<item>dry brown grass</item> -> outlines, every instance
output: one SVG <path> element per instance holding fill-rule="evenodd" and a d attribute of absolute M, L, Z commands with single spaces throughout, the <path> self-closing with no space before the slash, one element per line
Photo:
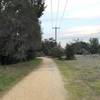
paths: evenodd
<path fill-rule="evenodd" d="M 62 74 L 63 74 L 65 82 L 65 86 L 68 91 L 69 89 L 70 99 L 71 100 L 99 100 L 100 98 L 100 56 L 98 55 L 86 55 L 84 56 L 77 56 L 77 60 L 64 61 L 56 60 L 57 64 L 59 65 L 59 69 L 60 69 Z"/>

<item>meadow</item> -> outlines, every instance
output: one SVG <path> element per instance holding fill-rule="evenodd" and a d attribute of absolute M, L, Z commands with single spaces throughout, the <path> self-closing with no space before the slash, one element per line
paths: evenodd
<path fill-rule="evenodd" d="M 80 56 L 81 55 L 77 56 L 76 55 L 76 60 L 58 60 L 56 59 L 55 61 L 57 64 L 61 72 L 61 73 L 63 76 L 64 81 L 66 90 L 68 91 L 69 99 L 70 100 L 100 100 L 100 56 L 98 55 L 86 55 Z"/>

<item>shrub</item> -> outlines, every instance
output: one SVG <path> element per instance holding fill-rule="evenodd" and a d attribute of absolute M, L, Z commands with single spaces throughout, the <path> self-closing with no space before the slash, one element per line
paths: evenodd
<path fill-rule="evenodd" d="M 67 43 L 65 50 L 65 55 L 67 60 L 70 60 L 75 59 L 73 46 L 68 44 Z"/>

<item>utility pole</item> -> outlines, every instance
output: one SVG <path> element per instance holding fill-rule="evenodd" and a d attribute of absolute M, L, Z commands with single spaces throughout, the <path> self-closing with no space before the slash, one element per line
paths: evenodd
<path fill-rule="evenodd" d="M 53 27 L 53 28 L 55 31 L 55 40 L 57 43 L 57 39 L 58 35 L 57 37 L 58 29 L 60 29 L 60 27 L 55 27 L 57 26 Z"/>

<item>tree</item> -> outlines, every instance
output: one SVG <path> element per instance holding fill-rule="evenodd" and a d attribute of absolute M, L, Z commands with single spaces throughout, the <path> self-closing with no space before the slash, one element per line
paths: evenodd
<path fill-rule="evenodd" d="M 91 54 L 97 54 L 99 50 L 99 42 L 97 38 L 91 38 L 90 41 L 90 50 Z"/>
<path fill-rule="evenodd" d="M 67 44 L 65 50 L 66 59 L 69 60 L 71 60 L 75 58 L 74 54 L 74 50 L 72 45 L 70 44 L 71 45 Z"/>
<path fill-rule="evenodd" d="M 0 52 L 1 50 L 0 55 L 1 62 L 6 63 L 11 63 L 17 61 L 21 61 L 29 59 L 29 57 L 30 55 L 34 57 L 30 57 L 30 58 L 34 58 L 35 54 L 35 50 L 36 52 L 39 48 L 40 50 L 41 42 L 41 33 L 42 35 L 39 19 L 43 13 L 45 7 L 44 6 L 44 2 L 41 0 L 35 0 L 35 3 L 33 3 L 29 0 L 0 0 Z M 33 54 L 31 55 L 30 53 L 32 53 Z M 9 60 L 10 58 L 10 62 Z"/>
<path fill-rule="evenodd" d="M 63 55 L 64 57 L 64 50 L 59 43 L 58 45 L 53 48 L 52 53 L 52 57 L 57 57 L 55 58 L 61 59 L 62 57 Z"/>
<path fill-rule="evenodd" d="M 42 50 L 46 56 L 51 56 L 53 52 L 53 50 L 56 46 L 56 41 L 52 38 L 48 38 L 50 39 L 45 39 L 42 43 Z"/>
<path fill-rule="evenodd" d="M 81 41 L 77 40 L 79 41 L 76 41 L 76 42 L 72 44 L 75 54 L 84 54 L 89 53 L 89 43 L 88 43 Z"/>
<path fill-rule="evenodd" d="M 33 7 L 35 11 L 38 18 L 40 18 L 43 14 L 44 8 L 45 10 L 45 5 L 44 0 L 31 0 L 31 2 L 33 5 Z"/>
<path fill-rule="evenodd" d="M 47 39 L 43 41 L 42 45 L 42 49 L 43 53 L 47 56 L 56 57 L 54 58 L 59 58 L 59 59 L 63 56 L 64 52 L 64 51 L 60 44 L 57 44 L 55 40 L 52 38 L 48 39 L 47 41 Z"/>

